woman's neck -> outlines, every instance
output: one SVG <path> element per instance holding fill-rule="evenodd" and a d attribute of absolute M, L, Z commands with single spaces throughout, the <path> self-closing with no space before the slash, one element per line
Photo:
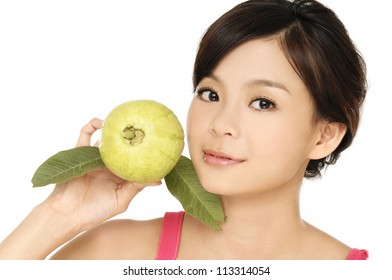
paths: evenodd
<path fill-rule="evenodd" d="M 299 202 L 300 184 L 273 189 L 262 193 L 246 196 L 222 196 L 222 201 L 226 217 L 226 221 L 222 225 L 222 231 L 216 232 L 205 232 L 205 242 L 210 242 L 215 245 L 213 250 L 222 257 L 232 258 L 241 256 L 249 259 L 255 257 L 259 259 L 262 255 L 269 258 L 280 255 L 284 255 L 286 251 L 294 252 L 303 233 L 306 228 L 306 224 L 302 220 L 300 215 Z"/>

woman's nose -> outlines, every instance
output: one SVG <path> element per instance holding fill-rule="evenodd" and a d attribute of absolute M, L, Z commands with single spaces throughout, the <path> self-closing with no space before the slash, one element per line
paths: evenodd
<path fill-rule="evenodd" d="M 239 129 L 238 125 L 239 117 L 238 113 L 236 113 L 236 111 L 226 107 L 225 107 L 216 113 L 216 114 L 213 118 L 210 125 L 209 130 L 211 134 L 218 136 L 225 136 L 238 137 L 239 135 Z"/>

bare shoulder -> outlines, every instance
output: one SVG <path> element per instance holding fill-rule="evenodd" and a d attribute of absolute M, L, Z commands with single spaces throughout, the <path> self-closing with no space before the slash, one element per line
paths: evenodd
<path fill-rule="evenodd" d="M 54 259 L 141 259 L 154 259 L 158 244 L 161 230 L 162 218 L 159 218 L 145 221 L 127 220 L 113 220 L 106 222 L 95 228 L 80 235 L 68 243 L 55 253 L 51 258 Z"/>
<path fill-rule="evenodd" d="M 307 223 L 308 232 L 306 245 L 309 253 L 314 257 L 309 257 L 309 259 L 317 259 L 322 260 L 320 259 L 332 260 L 345 259 L 348 255 L 351 249 L 351 248 L 342 242 L 321 230 Z"/>

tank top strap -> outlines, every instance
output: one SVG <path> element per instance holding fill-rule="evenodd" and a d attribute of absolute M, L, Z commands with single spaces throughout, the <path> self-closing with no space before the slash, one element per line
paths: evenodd
<path fill-rule="evenodd" d="M 177 257 L 180 241 L 182 227 L 182 223 L 185 212 L 181 211 L 179 212 L 166 212 L 163 218 L 161 233 L 157 251 L 156 260 L 175 260 Z"/>
<path fill-rule="evenodd" d="M 353 248 L 349 253 L 347 257 L 346 256 L 346 260 L 367 260 L 369 255 L 367 250 L 361 249 Z"/>

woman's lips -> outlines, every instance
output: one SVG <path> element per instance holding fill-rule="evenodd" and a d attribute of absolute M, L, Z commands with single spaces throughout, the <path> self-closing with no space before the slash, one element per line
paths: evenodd
<path fill-rule="evenodd" d="M 215 166 L 228 166 L 238 164 L 244 162 L 244 160 L 239 159 L 227 154 L 220 152 L 209 150 L 204 150 L 204 161 L 208 164 Z"/>

